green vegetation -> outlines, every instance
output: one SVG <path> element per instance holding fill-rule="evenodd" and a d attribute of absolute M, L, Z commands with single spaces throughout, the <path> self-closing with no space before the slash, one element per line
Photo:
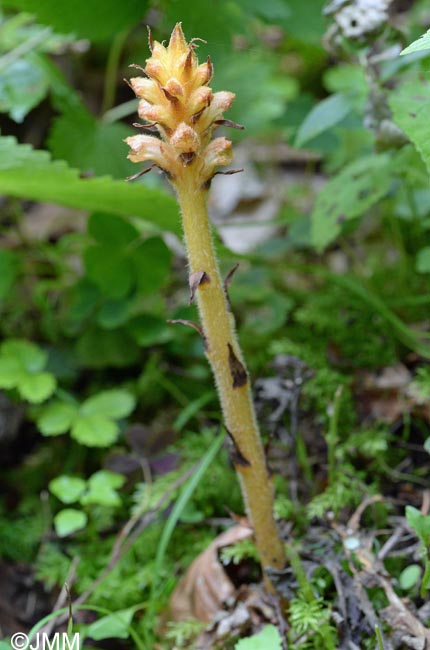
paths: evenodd
<path fill-rule="evenodd" d="M 383 0 L 374 0 L 372 11 L 360 12 L 359 2 L 211 0 L 207 2 L 159 0 L 94 3 L 77 0 L 67 9 L 52 0 L 4 0 L 0 15 L 0 487 L 0 648 L 5 650 L 14 631 L 64 630 L 72 607 L 73 625 L 87 648 L 97 641 L 146 650 L 185 648 L 248 650 L 310 649 L 418 647 L 419 639 L 429 639 L 430 529 L 429 479 L 430 421 L 429 323 L 430 227 L 430 55 L 427 2 L 414 0 L 388 10 Z M 224 118 L 247 128 L 239 131 L 221 123 L 216 135 L 231 138 L 240 175 L 213 178 L 209 200 L 219 264 L 250 375 L 267 461 L 275 488 L 274 516 L 286 545 L 287 565 L 282 571 L 264 564 L 279 597 L 265 594 L 256 546 L 242 518 L 246 510 L 234 470 L 247 456 L 226 433 L 201 337 L 193 329 L 168 322 L 198 322 L 197 307 L 190 298 L 179 211 L 167 181 L 157 168 L 127 184 L 124 179 L 146 169 L 128 161 L 126 139 L 136 134 L 137 102 L 124 80 L 143 74 L 129 65 L 144 66 L 148 55 L 147 24 L 157 42 L 165 41 L 178 21 L 195 48 L 201 63 L 210 55 L 214 68 L 213 91 L 233 91 L 237 98 Z M 191 575 L 197 561 L 197 574 L 214 600 L 203 600 Z M 212 546 L 237 521 L 228 543 Z M 218 615 L 211 628 L 201 612 Z M 193 214 L 192 201 L 185 191 L 186 210 Z M 216 598 L 223 588 L 229 596 L 224 604 Z"/>

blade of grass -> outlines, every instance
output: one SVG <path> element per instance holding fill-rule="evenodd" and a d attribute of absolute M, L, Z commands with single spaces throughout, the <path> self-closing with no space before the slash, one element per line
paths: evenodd
<path fill-rule="evenodd" d="M 225 435 L 226 434 L 220 433 L 206 453 L 195 473 L 190 479 L 183 489 L 170 514 L 162 533 L 158 547 L 155 562 L 154 571 L 155 577 L 159 575 L 171 537 L 180 518 L 186 506 L 205 473 L 212 463 L 221 448 Z M 157 584 L 154 581 L 153 585 Z"/>

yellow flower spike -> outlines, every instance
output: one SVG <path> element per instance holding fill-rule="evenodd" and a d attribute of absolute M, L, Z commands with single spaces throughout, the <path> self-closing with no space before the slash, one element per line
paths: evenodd
<path fill-rule="evenodd" d="M 139 116 L 158 130 L 159 138 L 143 135 L 125 139 L 131 148 L 129 159 L 135 162 L 152 161 L 165 171 L 176 192 L 181 209 L 185 242 L 189 259 L 191 299 L 197 301 L 207 356 L 212 368 L 221 404 L 226 428 L 232 443 L 232 460 L 238 474 L 248 515 L 253 527 L 263 569 L 266 588 L 273 590 L 267 569 L 283 569 L 285 562 L 285 551 L 273 515 L 273 487 L 267 468 L 261 439 L 255 415 L 248 375 L 235 331 L 235 327 L 215 253 L 207 210 L 207 190 L 218 167 L 230 164 L 233 158 L 232 143 L 224 137 L 213 138 L 214 131 L 220 125 L 244 128 L 223 118 L 223 113 L 233 104 L 234 94 L 225 90 L 214 94 L 208 85 L 214 73 L 210 58 L 200 66 L 195 54 L 193 41 L 187 44 L 179 22 L 174 29 L 167 47 L 150 39 L 151 57 L 147 60 L 145 70 L 147 78 L 132 78 L 131 85 L 139 99 Z"/>

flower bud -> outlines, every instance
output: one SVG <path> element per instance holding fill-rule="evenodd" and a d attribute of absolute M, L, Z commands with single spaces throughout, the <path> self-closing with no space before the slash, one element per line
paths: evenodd
<path fill-rule="evenodd" d="M 195 153 L 200 148 L 200 140 L 195 130 L 184 123 L 181 123 L 171 137 L 170 142 L 171 146 L 175 148 L 180 154 L 185 153 Z"/>
<path fill-rule="evenodd" d="M 163 160 L 162 142 L 158 139 L 154 137 L 146 135 L 139 135 L 135 136 L 129 137 L 124 140 L 130 147 L 131 149 L 127 157 L 133 162 L 142 162 L 152 160 L 162 166 Z"/>
<path fill-rule="evenodd" d="M 178 98 L 184 95 L 184 90 L 183 86 L 178 80 L 174 78 L 170 78 L 165 85 L 164 88 L 168 93 L 170 95 L 173 97 Z"/>

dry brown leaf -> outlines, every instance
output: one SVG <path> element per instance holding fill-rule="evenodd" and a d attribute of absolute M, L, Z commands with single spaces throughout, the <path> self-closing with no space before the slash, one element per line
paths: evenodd
<path fill-rule="evenodd" d="M 428 419 L 430 412 L 428 405 L 423 405 L 411 394 L 410 389 L 412 379 L 412 374 L 405 365 L 399 363 L 394 366 L 387 367 L 377 372 L 358 372 L 356 379 L 356 391 L 359 398 L 360 405 L 364 412 L 365 416 L 391 424 L 402 417 L 406 413 L 414 413 Z"/>
<path fill-rule="evenodd" d="M 195 618 L 208 623 L 227 600 L 235 595 L 235 588 L 225 572 L 223 567 L 218 558 L 219 549 L 229 546 L 252 536 L 253 532 L 250 527 L 243 525 L 236 525 L 221 534 L 211 543 L 207 549 L 196 558 L 189 568 L 187 572 L 174 591 L 170 600 L 170 620 L 178 621 Z"/>

